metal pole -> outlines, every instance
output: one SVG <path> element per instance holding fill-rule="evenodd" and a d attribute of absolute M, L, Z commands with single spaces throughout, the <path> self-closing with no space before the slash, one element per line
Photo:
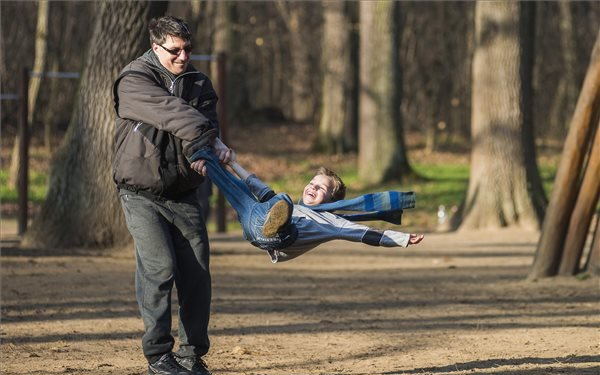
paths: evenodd
<path fill-rule="evenodd" d="M 226 97 L 227 99 L 226 86 L 226 56 L 224 52 L 220 52 L 217 56 L 217 80 L 219 100 L 218 103 L 218 112 L 220 133 L 220 137 L 224 144 L 228 144 L 227 112 Z M 225 198 L 223 194 L 219 189 L 217 203 L 217 230 L 220 234 L 226 232 Z"/>
<path fill-rule="evenodd" d="M 18 204 L 19 208 L 18 219 L 18 235 L 22 236 L 27 229 L 28 219 L 28 169 L 29 147 L 28 105 L 29 72 L 27 68 L 23 68 L 20 83 L 20 94 L 19 139 L 19 160 L 18 183 Z"/>

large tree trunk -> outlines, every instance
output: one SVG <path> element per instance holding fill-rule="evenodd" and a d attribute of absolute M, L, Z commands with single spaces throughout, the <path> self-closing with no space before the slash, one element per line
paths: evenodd
<path fill-rule="evenodd" d="M 569 128 L 569 132 L 564 144 L 562 157 L 558 169 L 554 184 L 551 198 L 543 225 L 540 239 L 538 243 L 535 259 L 529 274 L 529 279 L 553 276 L 557 273 L 570 220 L 579 188 L 582 167 L 591 136 L 597 127 L 600 110 L 600 32 L 599 30 L 592 54 L 591 59 L 583 85 Z"/>
<path fill-rule="evenodd" d="M 401 89 L 398 52 L 399 33 L 397 29 L 398 3 L 391 1 L 360 1 L 360 92 L 359 157 L 359 176 L 366 184 L 377 184 L 385 181 L 400 180 L 410 171 L 403 136 L 403 129 L 400 113 L 401 97 Z"/>
<path fill-rule="evenodd" d="M 96 22 L 86 63 L 81 79 L 78 99 L 67 134 L 51 165 L 51 178 L 47 197 L 38 216 L 25 238 L 24 246 L 65 247 L 95 247 L 109 246 L 129 240 L 112 178 L 111 167 L 113 149 L 114 107 L 112 96 L 112 85 L 122 67 L 148 47 L 148 38 L 139 36 L 147 34 L 147 22 L 150 17 L 163 12 L 167 3 L 151 2 L 99 2 Z"/>
<path fill-rule="evenodd" d="M 531 92 L 531 73 L 530 43 L 525 39 L 533 36 L 521 30 L 530 20 L 521 10 L 522 4 L 515 2 L 477 2 L 476 7 L 476 43 L 473 64 L 472 119 L 472 136 L 473 140 L 470 179 L 466 198 L 461 210 L 453 220 L 454 227 L 458 222 L 461 229 L 496 228 L 510 226 L 517 226 L 532 229 L 540 229 L 545 200 L 535 160 L 530 101 Z"/>
<path fill-rule="evenodd" d="M 46 63 L 48 27 L 49 4 L 47 0 L 39 0 L 38 6 L 37 28 L 36 28 L 33 72 L 44 72 Z M 30 128 L 33 127 L 34 115 L 36 112 L 36 103 L 38 98 L 40 85 L 43 76 L 34 75 L 29 79 L 28 98 L 28 106 L 27 123 Z M 19 137 L 17 134 L 13 147 L 10 170 L 9 171 L 8 186 L 16 189 L 19 173 L 19 168 L 21 164 L 19 155 Z"/>
<path fill-rule="evenodd" d="M 357 72 L 358 68 L 357 55 L 353 52 L 356 47 L 353 36 L 353 19 L 352 14 L 355 4 L 351 2 L 324 2 L 324 31 L 322 41 L 322 51 L 323 81 L 321 115 L 316 147 L 320 150 L 330 153 L 343 153 L 356 150 L 357 142 L 357 110 L 358 106 L 356 91 Z"/>

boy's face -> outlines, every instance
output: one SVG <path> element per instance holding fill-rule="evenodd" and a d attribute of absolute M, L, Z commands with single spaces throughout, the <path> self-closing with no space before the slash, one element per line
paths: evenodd
<path fill-rule="evenodd" d="M 327 203 L 331 201 L 333 187 L 333 183 L 332 179 L 327 176 L 323 175 L 316 175 L 309 183 L 304 189 L 303 193 L 302 200 L 304 204 L 309 206 L 316 205 L 323 203 Z"/>

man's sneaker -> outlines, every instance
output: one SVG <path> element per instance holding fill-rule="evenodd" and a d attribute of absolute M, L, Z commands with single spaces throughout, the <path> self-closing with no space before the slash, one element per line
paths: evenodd
<path fill-rule="evenodd" d="M 268 238 L 273 237 L 277 234 L 282 227 L 287 223 L 291 215 L 290 204 L 284 200 L 280 200 L 273 205 L 267 214 L 263 228 L 263 235 Z"/>
<path fill-rule="evenodd" d="M 194 373 L 184 367 L 177 362 L 174 357 L 172 353 L 167 353 L 162 356 L 156 361 L 148 366 L 148 375 L 193 375 Z"/>
<path fill-rule="evenodd" d="M 209 371 L 205 362 L 201 359 L 193 356 L 189 357 L 181 357 L 176 355 L 175 358 L 180 365 L 190 371 L 195 375 L 211 375 L 210 371 Z"/>

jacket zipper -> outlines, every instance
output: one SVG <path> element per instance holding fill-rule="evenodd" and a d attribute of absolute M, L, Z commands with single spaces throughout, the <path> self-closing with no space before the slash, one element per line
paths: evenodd
<path fill-rule="evenodd" d="M 175 86 L 178 80 L 187 75 L 200 73 L 196 71 L 192 71 L 190 72 L 186 72 L 176 77 L 174 78 L 176 79 L 171 80 L 170 77 L 167 76 L 165 77 L 172 81 L 171 82 L 169 88 L 168 87 L 169 93 L 173 96 L 175 96 L 174 92 L 175 90 Z"/>

